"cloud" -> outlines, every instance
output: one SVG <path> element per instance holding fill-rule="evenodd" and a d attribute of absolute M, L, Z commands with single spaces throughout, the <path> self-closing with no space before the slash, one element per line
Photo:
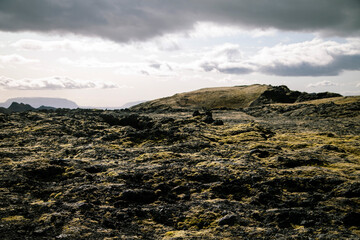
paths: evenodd
<path fill-rule="evenodd" d="M 116 84 L 108 82 L 101 82 L 87 81 L 69 78 L 70 77 L 54 77 L 34 79 L 21 79 L 17 80 L 10 78 L 5 77 L 0 75 L 0 86 L 6 89 L 17 90 L 52 90 L 75 89 L 101 88 L 105 89 L 108 88 L 119 88 Z"/>
<path fill-rule="evenodd" d="M 36 59 L 31 59 L 24 57 L 20 55 L 14 54 L 10 55 L 6 55 L 0 56 L 0 63 L 7 64 L 24 64 L 37 63 L 40 61 Z"/>
<path fill-rule="evenodd" d="M 74 41 L 76 40 L 70 40 L 66 39 L 57 41 L 45 41 L 30 39 L 21 39 L 11 44 L 11 46 L 19 50 L 40 51 L 63 51 L 86 52 L 110 52 L 117 51 L 121 49 L 120 45 L 114 43 L 109 41 L 99 40 L 100 39 L 94 40 L 86 39 L 80 40 Z"/>
<path fill-rule="evenodd" d="M 250 73 L 254 70 L 251 65 L 244 60 L 243 54 L 239 45 L 231 44 L 226 44 L 221 46 L 217 47 L 205 55 L 201 61 L 198 64 L 200 68 L 207 72 L 213 71 L 231 74 L 246 74 Z"/>
<path fill-rule="evenodd" d="M 255 1 L 251 0 L 185 0 L 181 1 L 153 0 L 71 0 L 64 1 L 45 0 L 1 0 L 0 5 L 0 30 L 13 32 L 24 31 L 29 31 L 53 33 L 71 33 L 89 36 L 95 36 L 114 40 L 120 42 L 126 42 L 134 40 L 144 40 L 157 36 L 191 29 L 198 22 L 211 22 L 223 25 L 234 25 L 249 29 L 259 28 L 264 29 L 276 29 L 290 31 L 319 32 L 323 34 L 341 36 L 360 36 L 359 12 L 360 4 L 359 0 L 300 0 L 259 0 Z"/>
<path fill-rule="evenodd" d="M 75 40 L 66 39 L 60 40 L 47 41 L 32 39 L 21 39 L 12 43 L 9 45 L 17 50 L 26 51 L 57 51 L 84 52 L 96 52 L 100 53 L 104 52 L 108 53 L 117 52 L 125 53 L 130 51 L 143 50 L 155 52 L 164 51 L 168 52 L 171 51 L 176 51 L 181 49 L 179 42 L 178 42 L 181 36 L 173 34 L 167 34 L 167 35 L 155 38 L 151 41 L 141 42 L 133 42 L 130 44 L 121 44 L 111 41 L 98 38 L 90 38 L 82 37 Z"/>
<path fill-rule="evenodd" d="M 235 25 L 228 25 L 218 24 L 211 22 L 198 22 L 194 25 L 193 29 L 185 33 L 186 37 L 195 38 L 206 39 L 211 38 L 222 37 L 227 36 L 227 37 L 239 35 L 249 35 L 254 38 L 266 36 L 271 36 L 275 35 L 277 31 L 273 28 L 265 29 L 257 28 L 245 29 L 242 27 Z"/>
<path fill-rule="evenodd" d="M 97 68 L 102 69 L 111 68 L 115 69 L 115 73 L 119 75 L 143 75 L 161 77 L 168 77 L 177 75 L 173 68 L 177 67 L 179 69 L 178 65 L 174 63 L 171 63 L 154 60 L 150 60 L 142 62 L 124 62 L 120 61 L 110 62 L 106 62 L 102 61 L 97 58 L 93 57 L 89 58 L 83 57 L 79 59 L 74 60 L 67 58 L 60 58 L 58 61 L 62 64 L 69 65 L 73 67 L 84 68 Z"/>
<path fill-rule="evenodd" d="M 123 62 L 104 62 L 94 57 L 82 57 L 76 60 L 69 59 L 69 58 L 64 57 L 57 60 L 62 64 L 69 65 L 73 67 L 86 68 L 112 68 L 121 67 L 125 65 L 127 64 Z"/>
<path fill-rule="evenodd" d="M 165 78 L 178 76 L 177 70 L 181 70 L 180 66 L 174 66 L 177 64 L 164 62 L 156 61 L 149 61 L 151 62 L 133 63 L 122 63 L 122 65 L 118 67 L 115 71 L 116 74 L 124 76 L 131 75 L 137 75 L 148 76 Z M 176 67 L 176 70 L 174 68 Z"/>
<path fill-rule="evenodd" d="M 177 40 L 176 38 L 173 38 L 169 36 L 166 36 L 159 38 L 155 40 L 155 44 L 158 49 L 162 51 L 174 51 L 179 50 L 181 49 L 180 45 Z"/>
<path fill-rule="evenodd" d="M 307 85 L 308 88 L 325 87 L 338 86 L 338 84 L 327 80 L 325 80 L 320 82 L 314 83 Z"/>
<path fill-rule="evenodd" d="M 272 47 L 265 47 L 258 51 L 254 56 L 248 57 L 241 53 L 241 47 L 237 45 L 226 45 L 216 48 L 208 53 L 204 54 L 203 59 L 198 63 L 199 67 L 205 71 L 216 71 L 231 74 L 246 74 L 254 72 L 270 75 L 283 76 L 336 76 L 347 70 L 354 71 L 360 70 L 360 40 L 350 39 L 345 43 L 340 43 L 332 41 L 326 41 L 319 39 L 313 39 L 315 40 L 291 44 L 279 44 Z"/>
<path fill-rule="evenodd" d="M 285 45 L 281 44 L 275 46 L 271 48 L 263 48 L 251 61 L 258 64 L 260 72 L 272 75 L 283 76 L 336 76 L 346 70 L 360 70 L 360 42 L 351 40 L 346 43 L 340 43 L 332 41 L 326 41 L 319 39 L 313 39 L 315 40 L 305 42 Z"/>

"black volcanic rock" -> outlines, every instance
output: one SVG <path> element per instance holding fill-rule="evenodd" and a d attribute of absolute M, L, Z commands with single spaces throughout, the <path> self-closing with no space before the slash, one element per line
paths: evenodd
<path fill-rule="evenodd" d="M 347 214 L 343 217 L 343 221 L 346 226 L 355 226 L 360 227 L 360 213 L 358 212 L 351 212 Z"/>
<path fill-rule="evenodd" d="M 250 106 L 256 106 L 265 104 L 278 103 L 294 103 L 297 99 L 298 97 L 301 93 L 297 91 L 291 91 L 287 86 L 281 85 L 283 86 L 271 86 L 265 91 L 261 94 L 259 98 L 252 102 Z"/>
<path fill-rule="evenodd" d="M 314 100 L 327 98 L 342 97 L 342 95 L 335 93 L 326 92 L 318 93 L 306 93 L 302 92 L 298 97 L 295 102 L 301 102 Z"/>
<path fill-rule="evenodd" d="M 342 97 L 342 95 L 335 93 L 326 92 L 320 93 L 309 93 L 296 91 L 292 91 L 286 86 L 282 85 L 280 86 L 270 86 L 268 90 L 264 91 L 258 99 L 253 102 L 250 106 L 257 106 L 266 104 L 279 103 L 291 103 L 308 101 L 320 99 L 338 97 Z"/>
<path fill-rule="evenodd" d="M 214 110 L 210 113 L 192 116 L 193 111 L 140 113 L 129 111 L 109 111 L 85 109 L 57 109 L 53 111 L 31 111 L 19 113 L 0 114 L 0 239 L 112 239 L 117 237 L 124 239 L 360 239 L 359 212 L 360 191 L 359 162 L 360 107 L 357 98 L 347 98 L 345 102 L 310 104 L 281 104 L 258 106 L 242 110 Z M 206 124 L 203 119 L 211 116 L 224 124 Z"/>
<path fill-rule="evenodd" d="M 153 124 L 152 119 L 149 118 L 144 116 L 140 116 L 136 114 L 131 114 L 126 116 L 122 116 L 120 117 L 113 114 L 102 114 L 101 117 L 103 121 L 107 123 L 111 126 L 130 126 L 137 129 L 144 129 L 152 127 Z"/>

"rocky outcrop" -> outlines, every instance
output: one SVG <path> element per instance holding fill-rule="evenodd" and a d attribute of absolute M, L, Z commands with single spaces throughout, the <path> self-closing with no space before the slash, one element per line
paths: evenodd
<path fill-rule="evenodd" d="M 291 91 L 287 86 L 281 86 L 261 85 L 255 84 L 257 85 L 214 88 L 208 88 L 190 92 L 177 94 L 173 96 L 142 103 L 131 108 L 132 110 L 145 111 L 164 111 L 184 109 L 192 110 L 205 108 L 206 109 L 235 109 L 258 106 L 277 103 L 293 103 L 328 98 L 341 97 L 340 94 L 326 92 L 324 93 L 308 93 L 296 91 Z"/>
<path fill-rule="evenodd" d="M 281 85 L 283 86 L 271 86 L 261 94 L 259 98 L 254 101 L 250 104 L 250 107 L 276 103 L 293 103 L 309 101 L 314 100 L 327 98 L 342 97 L 342 95 L 335 93 L 324 92 L 322 93 L 310 93 L 295 91 L 291 91 L 287 86 Z"/>
<path fill-rule="evenodd" d="M 314 100 L 320 99 L 331 98 L 342 97 L 342 95 L 335 93 L 325 92 L 321 92 L 323 93 L 302 93 L 300 94 L 295 102 L 302 102 Z"/>

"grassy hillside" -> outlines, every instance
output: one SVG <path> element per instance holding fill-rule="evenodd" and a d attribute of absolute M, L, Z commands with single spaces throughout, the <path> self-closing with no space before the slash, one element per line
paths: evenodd
<path fill-rule="evenodd" d="M 216 88 L 206 88 L 190 92 L 177 94 L 173 96 L 159 99 L 140 104 L 131 109 L 137 110 L 144 109 L 157 109 L 180 108 L 206 108 L 210 109 L 221 108 L 225 107 L 228 108 L 241 108 L 250 106 L 251 103 L 260 97 L 263 92 L 270 88 L 266 85 L 252 85 L 250 86 L 220 87 Z"/>
<path fill-rule="evenodd" d="M 133 110 L 145 110 L 149 111 L 157 110 L 180 109 L 200 109 L 204 108 L 209 109 L 220 109 L 224 108 L 231 109 L 235 109 L 259 106 L 268 104 L 287 103 L 300 103 L 308 102 L 313 104 L 311 101 L 322 103 L 328 102 L 328 99 L 339 101 L 343 98 L 340 94 L 326 92 L 322 93 L 309 93 L 290 90 L 287 86 L 275 86 L 254 84 L 256 85 L 228 87 L 206 88 L 189 92 L 176 94 L 170 97 L 163 98 L 150 101 L 132 107 Z M 347 99 L 345 102 L 352 101 L 351 99 Z"/>

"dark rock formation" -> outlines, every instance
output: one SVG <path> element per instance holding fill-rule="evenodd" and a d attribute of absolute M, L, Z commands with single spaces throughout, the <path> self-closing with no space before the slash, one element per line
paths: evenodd
<path fill-rule="evenodd" d="M 298 97 L 295 102 L 301 102 L 315 100 L 319 99 L 332 98 L 337 97 L 341 97 L 342 95 L 335 93 L 325 92 L 321 92 L 323 93 L 301 93 Z"/>
<path fill-rule="evenodd" d="M 271 86 L 265 91 L 260 95 L 260 97 L 251 103 L 250 107 L 262 105 L 266 104 L 279 103 L 291 103 L 308 101 L 313 100 L 329 98 L 338 97 L 342 97 L 342 95 L 335 93 L 326 92 L 322 93 L 310 93 L 295 91 L 291 91 L 287 86 L 281 85 L 283 86 Z"/>

